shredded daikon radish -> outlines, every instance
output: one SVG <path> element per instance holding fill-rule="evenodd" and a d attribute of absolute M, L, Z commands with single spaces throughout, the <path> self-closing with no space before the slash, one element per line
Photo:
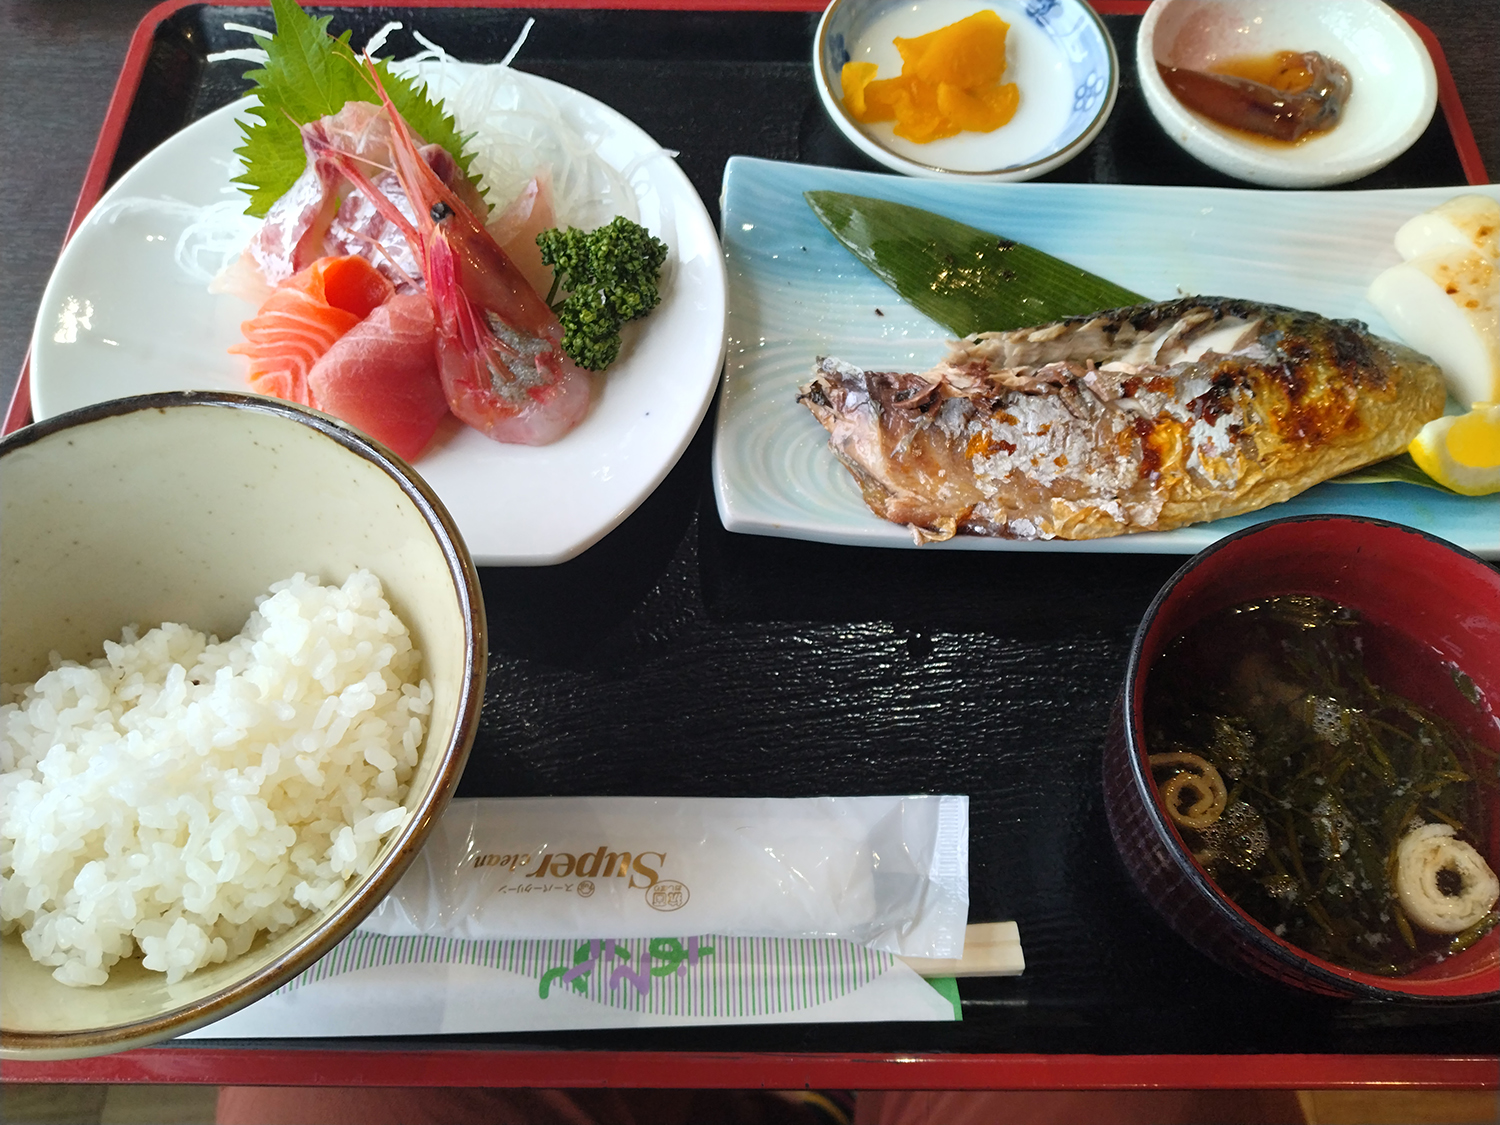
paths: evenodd
<path fill-rule="evenodd" d="M 482 65 L 459 62 L 435 46 L 391 67 L 427 83 L 430 96 L 440 99 L 469 138 L 466 147 L 475 156 L 470 170 L 479 174 L 492 205 L 502 208 L 520 194 L 534 176 L 550 170 L 556 215 L 560 224 L 592 229 L 620 215 L 639 222 L 637 195 L 630 178 L 635 169 L 616 169 L 599 154 L 600 144 L 608 138 L 602 123 L 589 120 L 589 114 L 560 106 L 542 81 L 503 64 Z"/>
<path fill-rule="evenodd" d="M 491 207 L 502 209 L 521 194 L 533 177 L 550 174 L 555 213 L 560 225 L 592 229 L 620 215 L 639 222 L 639 205 L 632 179 L 643 160 L 672 155 L 659 149 L 617 170 L 598 151 L 608 135 L 606 123 L 592 120 L 589 112 L 559 105 L 549 91 L 547 83 L 510 67 L 535 22 L 529 19 L 500 64 L 462 63 L 418 31 L 409 32 L 426 48 L 409 59 L 391 62 L 392 71 L 427 83 L 429 96 L 442 102 L 464 133 L 471 134 L 466 147 L 475 156 L 470 170 L 479 176 Z M 366 44 L 364 53 L 373 55 L 402 24 L 393 21 L 382 26 Z M 264 52 L 252 47 L 216 53 L 214 57 L 264 62 Z M 225 22 L 225 29 L 263 38 L 271 33 L 245 24 Z"/>
<path fill-rule="evenodd" d="M 267 52 L 261 48 L 247 47 L 208 53 L 205 60 L 210 63 L 229 60 L 247 61 L 264 66 L 268 61 Z M 271 38 L 273 33 L 264 29 L 234 22 L 227 22 L 223 25 L 225 30 L 242 32 L 258 38 Z"/>
<path fill-rule="evenodd" d="M 176 256 L 179 266 L 196 279 L 211 283 L 238 257 L 258 229 L 261 221 L 245 214 L 242 195 L 236 190 L 236 196 L 195 210 L 195 217 L 180 234 L 176 246 Z"/>
<path fill-rule="evenodd" d="M 676 155 L 657 147 L 637 157 L 628 166 L 616 169 L 600 153 L 612 123 L 598 118 L 591 105 L 559 104 L 548 82 L 516 70 L 509 65 L 521 49 L 534 22 L 529 19 L 502 62 L 495 64 L 462 63 L 416 30 L 409 32 L 425 49 L 408 59 L 389 63 L 394 72 L 427 83 L 429 97 L 442 102 L 467 138 L 466 149 L 473 154 L 471 171 L 479 176 L 490 206 L 498 212 L 519 196 L 535 176 L 550 177 L 557 224 L 592 230 L 619 215 L 639 222 L 640 210 L 634 179 L 643 162 Z M 232 198 L 199 209 L 171 201 L 121 200 L 119 206 L 139 207 L 153 205 L 191 210 L 176 247 L 178 265 L 190 276 L 209 283 L 212 291 L 233 293 L 253 302 L 261 295 L 232 269 L 261 222 L 243 214 L 243 198 L 236 188 Z M 215 53 L 212 58 L 265 62 L 265 51 L 249 47 Z M 365 53 L 373 55 L 402 24 L 393 21 L 382 26 L 366 44 Z M 264 39 L 271 32 L 244 24 L 225 22 L 225 29 Z"/>
<path fill-rule="evenodd" d="M 101 206 L 90 219 L 95 222 L 116 223 L 122 216 L 143 214 L 159 216 L 181 226 L 174 249 L 175 263 L 187 276 L 198 282 L 211 283 L 227 266 L 237 258 L 260 225 L 260 221 L 243 213 L 243 196 L 235 188 L 234 196 L 206 206 L 190 203 L 169 197 L 126 196 L 114 199 Z"/>
<path fill-rule="evenodd" d="M 378 29 L 366 44 L 362 53 L 368 56 L 375 57 L 377 52 L 383 47 L 390 33 L 403 28 L 403 24 L 398 21 L 389 21 Z"/>

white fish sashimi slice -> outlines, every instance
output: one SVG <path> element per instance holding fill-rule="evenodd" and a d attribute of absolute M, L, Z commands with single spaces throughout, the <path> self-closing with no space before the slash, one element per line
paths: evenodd
<path fill-rule="evenodd" d="M 557 226 L 550 177 L 545 171 L 531 179 L 518 197 L 503 211 L 493 216 L 486 225 L 491 235 L 539 295 L 547 295 L 553 283 L 553 269 L 543 263 L 536 239 L 541 232 Z"/>
<path fill-rule="evenodd" d="M 1464 405 L 1500 401 L 1500 276 L 1494 260 L 1468 245 L 1449 245 L 1420 254 L 1381 273 L 1371 285 L 1367 296 L 1407 344 L 1432 358 L 1442 368 L 1450 395 Z"/>

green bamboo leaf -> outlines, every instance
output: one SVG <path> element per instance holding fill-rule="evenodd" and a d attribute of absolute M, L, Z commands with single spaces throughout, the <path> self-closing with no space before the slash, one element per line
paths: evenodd
<path fill-rule="evenodd" d="M 1406 452 L 1332 479 L 1329 483 L 1343 484 L 1406 483 L 1418 485 L 1453 495 L 1457 494 L 1428 476 Z"/>
<path fill-rule="evenodd" d="M 960 337 L 982 331 L 1003 331 L 1112 308 L 1146 303 L 1146 298 L 1028 246 L 924 210 L 884 200 L 827 191 L 809 191 L 804 196 L 817 217 L 843 245 L 914 307 Z"/>

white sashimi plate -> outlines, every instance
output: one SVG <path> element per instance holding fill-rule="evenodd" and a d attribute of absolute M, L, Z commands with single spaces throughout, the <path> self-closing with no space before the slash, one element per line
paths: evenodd
<path fill-rule="evenodd" d="M 449 509 L 478 565 L 541 565 L 565 561 L 583 551 L 624 520 L 667 474 L 692 439 L 711 400 L 723 359 L 725 300 L 724 266 L 713 224 L 691 183 L 664 150 L 624 116 L 577 91 L 537 78 L 560 110 L 602 137 L 598 152 L 610 165 L 628 173 L 638 195 L 639 221 L 670 246 L 659 307 L 644 320 L 627 326 L 621 358 L 596 383 L 595 401 L 580 426 L 552 445 L 537 448 L 498 444 L 450 419 L 416 467 Z M 241 143 L 235 107 L 230 105 L 188 126 L 141 160 L 102 198 L 66 247 L 45 292 L 32 344 L 31 406 L 37 420 L 101 401 L 150 392 L 199 389 L 247 392 L 244 358 L 226 353 L 256 308 L 232 296 L 211 294 L 176 263 L 176 246 L 196 207 L 222 202 L 239 167 L 232 151 Z M 178 201 L 192 206 L 134 206 L 139 199 Z"/>
<path fill-rule="evenodd" d="M 1370 280 L 1397 260 L 1393 233 L 1409 217 L 1466 190 L 1500 196 L 1499 186 L 1347 192 L 1293 192 L 1116 185 L 946 183 L 734 157 L 725 170 L 721 222 L 729 283 L 726 365 L 715 436 L 713 472 L 719 514 L 728 530 L 852 545 L 914 548 L 911 532 L 870 512 L 851 476 L 828 449 L 827 434 L 796 398 L 818 356 L 833 356 L 876 370 L 923 371 L 941 359 L 949 333 L 908 304 L 854 258 L 820 223 L 802 197 L 805 190 L 830 190 L 877 197 L 923 208 L 1038 248 L 1156 300 L 1191 294 L 1239 297 L 1366 321 L 1377 335 L 1395 336 L 1364 296 Z M 1469 499 L 1410 484 L 1327 484 L 1257 512 L 1175 530 L 1084 541 L 1022 541 L 962 536 L 920 550 L 1054 550 L 1193 554 L 1226 534 L 1268 519 L 1315 513 L 1341 513 L 1385 519 L 1421 529 L 1490 559 L 1500 557 L 1500 495 Z"/>

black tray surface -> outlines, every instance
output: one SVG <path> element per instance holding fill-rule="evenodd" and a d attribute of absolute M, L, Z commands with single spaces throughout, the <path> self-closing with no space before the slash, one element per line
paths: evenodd
<path fill-rule="evenodd" d="M 471 61 L 496 61 L 505 55 L 529 17 L 537 20 L 515 65 L 588 93 L 626 114 L 664 146 L 679 152 L 678 162 L 715 213 L 725 160 L 735 154 L 885 172 L 838 133 L 819 103 L 811 72 L 811 43 L 819 13 L 597 10 L 308 8 L 315 15 L 334 15 L 333 32 L 350 29 L 356 47 L 391 19 L 405 23 L 383 50 L 398 58 L 421 49 L 407 31 L 415 27 L 456 56 Z M 188 6 L 161 26 L 111 173 L 112 180 L 181 126 L 243 94 L 243 61 L 203 62 L 214 51 L 250 45 L 247 35 L 222 29 L 225 21 L 270 26 L 264 8 L 210 7 Z M 1121 79 L 1118 103 L 1103 131 L 1082 155 L 1041 180 L 1244 187 L 1243 183 L 1202 166 L 1167 137 L 1149 113 L 1136 80 L 1134 38 L 1138 16 L 1104 16 L 1120 55 Z M 1465 182 L 1444 114 L 1438 113 L 1421 140 L 1395 161 L 1348 188 L 1440 186 Z"/>
<path fill-rule="evenodd" d="M 971 921 L 1017 920 L 1028 963 L 1021 978 L 962 981 L 963 1022 L 947 1024 L 808 1025 L 520 1034 L 403 1040 L 284 1041 L 280 1046 L 541 1046 L 622 1050 L 876 1052 L 1472 1054 L 1489 1048 L 1497 1005 L 1424 1006 L 1327 1001 L 1235 975 L 1206 960 L 1173 934 L 1137 895 L 1110 842 L 1100 787 L 1102 737 L 1133 633 L 1152 595 L 1184 560 L 1171 556 L 929 552 L 846 548 L 726 533 L 716 514 L 709 479 L 712 415 L 667 480 L 624 524 L 581 557 L 557 567 L 482 571 L 492 650 L 482 725 L 459 795 L 843 795 L 950 791 L 971 795 Z M 838 134 L 819 105 L 808 62 L 817 13 L 312 8 L 361 42 L 391 18 L 417 28 L 461 58 L 498 60 L 531 15 L 538 21 L 515 65 L 586 92 L 618 109 L 673 151 L 715 217 L 724 163 L 732 153 L 880 171 Z M 265 8 L 187 7 L 161 25 L 112 170 L 113 179 L 172 132 L 240 95 L 244 62 L 206 63 L 207 53 L 245 43 L 224 21 L 266 24 Z M 1083 155 L 1047 180 L 1239 186 L 1189 159 L 1153 123 L 1134 80 L 1133 17 L 1107 16 L 1123 67 L 1119 102 L 1105 131 Z M 1412 151 L 1353 187 L 1463 184 L 1453 141 L 1441 112 Z M 386 48 L 398 57 L 416 48 L 403 31 Z"/>

